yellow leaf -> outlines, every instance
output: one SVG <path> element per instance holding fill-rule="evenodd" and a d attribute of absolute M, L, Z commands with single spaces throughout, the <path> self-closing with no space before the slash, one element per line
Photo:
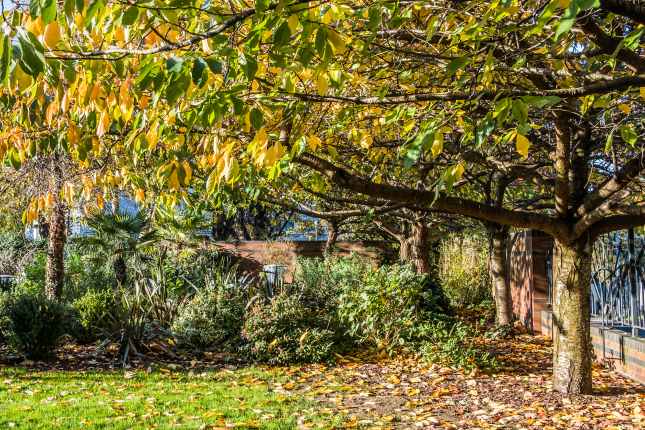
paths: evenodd
<path fill-rule="evenodd" d="M 158 129 L 159 127 L 156 121 L 155 123 L 151 124 L 147 133 L 146 134 L 146 140 L 148 144 L 150 150 L 152 151 L 156 148 L 158 141 Z"/>
<path fill-rule="evenodd" d="M 253 141 L 254 144 L 259 148 L 263 147 L 268 141 L 268 135 L 264 127 L 262 127 L 255 135 Z"/>
<path fill-rule="evenodd" d="M 360 142 L 359 142 L 361 146 L 365 149 L 369 149 L 372 146 L 373 140 L 372 136 L 368 133 L 363 133 L 361 136 Z"/>
<path fill-rule="evenodd" d="M 34 20 L 31 20 L 27 25 L 27 30 L 36 36 L 40 36 L 43 32 L 45 27 L 41 17 L 39 17 Z"/>
<path fill-rule="evenodd" d="M 318 75 L 317 80 L 317 88 L 318 94 L 322 96 L 326 95 L 328 88 L 329 84 L 328 83 L 328 78 L 326 74 L 322 73 Z"/>
<path fill-rule="evenodd" d="M 145 192 L 143 189 L 139 188 L 135 191 L 135 199 L 137 203 L 142 203 L 145 199 Z"/>
<path fill-rule="evenodd" d="M 74 123 L 70 122 L 67 133 L 68 140 L 71 145 L 75 145 L 78 143 L 79 139 L 79 133 L 78 129 Z"/>
<path fill-rule="evenodd" d="M 526 137 L 519 133 L 517 133 L 516 136 L 516 149 L 519 154 L 524 158 L 527 158 L 530 145 L 530 142 Z"/>
<path fill-rule="evenodd" d="M 192 177 L 192 169 L 189 162 L 185 159 L 182 163 L 182 167 L 184 172 L 184 185 L 187 186 L 190 184 L 190 181 Z"/>
<path fill-rule="evenodd" d="M 58 43 L 61 39 L 60 27 L 57 21 L 52 21 L 45 27 L 44 34 L 44 41 L 45 45 L 49 48 L 55 48 Z"/>
<path fill-rule="evenodd" d="M 309 135 L 307 138 L 307 144 L 309 148 L 313 151 L 314 151 L 322 144 L 321 139 L 314 135 Z"/>
<path fill-rule="evenodd" d="M 279 160 L 280 160 L 285 153 L 284 147 L 278 142 L 270 147 L 267 151 L 264 161 L 264 166 L 272 166 Z"/>
<path fill-rule="evenodd" d="M 631 108 L 629 105 L 622 103 L 624 104 L 619 104 L 618 107 L 623 113 L 628 114 L 631 112 Z"/>
<path fill-rule="evenodd" d="M 54 196 L 52 192 L 48 192 L 45 198 L 45 208 L 49 209 L 53 207 L 54 205 Z"/>
<path fill-rule="evenodd" d="M 644 101 L 645 99 L 645 85 L 644 87 L 640 87 L 640 96 Z"/>
<path fill-rule="evenodd" d="M 178 175 L 178 170 L 174 165 L 173 167 L 170 174 L 168 178 L 168 182 L 171 189 L 178 190 L 180 189 L 180 183 Z"/>
<path fill-rule="evenodd" d="M 99 193 L 96 198 L 97 206 L 98 208 L 102 210 L 104 207 L 105 201 L 103 195 Z"/>
<path fill-rule="evenodd" d="M 346 49 L 346 45 L 345 41 L 341 35 L 333 30 L 328 31 L 328 38 L 332 45 L 335 54 L 340 54 L 344 53 Z"/>
<path fill-rule="evenodd" d="M 118 26 L 115 28 L 114 35 L 115 39 L 118 43 L 119 46 L 123 46 L 125 42 L 126 38 L 125 34 L 125 30 L 123 26 Z"/>
<path fill-rule="evenodd" d="M 294 14 L 289 17 L 287 22 L 288 24 L 289 29 L 292 34 L 296 32 L 299 26 L 299 18 L 297 14 Z"/>
<path fill-rule="evenodd" d="M 436 132 L 434 136 L 434 140 L 431 148 L 432 156 L 435 157 L 442 153 L 443 149 L 444 141 L 444 134 L 439 131 L 440 132 Z"/>
<path fill-rule="evenodd" d="M 106 110 L 101 113 L 97 127 L 96 135 L 99 137 L 103 136 L 108 130 L 111 122 L 109 114 L 107 110 Z"/>
<path fill-rule="evenodd" d="M 457 165 L 453 167 L 452 172 L 451 172 L 454 179 L 457 180 L 461 179 L 461 178 L 463 175 L 465 169 L 462 163 L 458 163 Z"/>

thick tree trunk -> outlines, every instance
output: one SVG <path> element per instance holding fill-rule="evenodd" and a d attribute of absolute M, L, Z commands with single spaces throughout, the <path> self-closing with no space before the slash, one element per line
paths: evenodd
<path fill-rule="evenodd" d="M 568 394 L 591 393 L 592 389 L 591 370 L 590 305 L 591 244 L 586 241 L 569 245 L 560 242 L 556 239 L 554 247 L 553 268 L 554 272 L 553 301 L 553 386 L 555 390 Z"/>
<path fill-rule="evenodd" d="M 64 281 L 64 250 L 66 242 L 66 216 L 64 203 L 57 201 L 51 213 L 49 220 L 48 243 L 46 267 L 45 290 L 47 297 L 54 299 L 60 298 L 62 293 Z"/>
<path fill-rule="evenodd" d="M 327 239 L 324 248 L 324 256 L 327 257 L 331 256 L 337 241 L 338 235 L 338 223 L 334 221 L 327 221 Z"/>
<path fill-rule="evenodd" d="M 508 228 L 501 226 L 489 229 L 490 251 L 490 273 L 496 311 L 496 324 L 501 325 L 511 324 L 513 318 L 512 307 L 512 298 L 507 275 L 507 250 L 509 235 Z"/>
<path fill-rule="evenodd" d="M 409 237 L 404 237 L 400 239 L 400 247 L 399 256 L 401 261 L 412 263 L 416 269 L 417 273 L 424 274 L 429 274 L 431 269 L 430 258 L 429 234 L 427 225 L 424 222 L 418 221 L 412 224 L 411 232 Z"/>

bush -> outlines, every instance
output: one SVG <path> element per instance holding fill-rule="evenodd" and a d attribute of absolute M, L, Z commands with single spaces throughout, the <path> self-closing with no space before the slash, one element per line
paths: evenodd
<path fill-rule="evenodd" d="M 441 244 L 438 272 L 439 282 L 443 291 L 452 304 L 459 307 L 476 306 L 487 300 L 491 300 L 491 286 L 488 268 L 488 251 L 486 239 L 479 235 L 473 235 L 469 237 L 455 237 L 444 240 Z"/>
<path fill-rule="evenodd" d="M 415 328 L 425 317 L 425 313 L 439 310 L 429 308 L 423 305 L 432 302 L 427 276 L 418 275 L 411 265 L 391 265 L 373 269 L 364 266 L 358 283 L 352 274 L 350 282 L 342 284 L 338 310 L 341 321 L 348 327 L 348 334 L 356 338 L 363 344 L 371 345 L 390 352 L 409 343 L 412 339 Z M 330 269 L 334 270 L 335 264 Z"/>
<path fill-rule="evenodd" d="M 180 344 L 202 349 L 217 346 L 227 350 L 240 344 L 245 308 L 245 284 L 238 282 L 232 284 L 217 283 L 212 279 L 206 283 L 207 287 L 198 291 L 189 302 L 182 306 L 178 317 L 173 324 L 172 329 Z"/>
<path fill-rule="evenodd" d="M 334 351 L 336 332 L 331 322 L 332 318 L 324 308 L 320 308 L 314 303 L 309 302 L 300 295 L 284 291 L 279 294 L 266 303 L 257 303 L 251 307 L 244 325 L 243 336 L 248 343 L 247 347 L 254 359 L 272 364 L 282 364 L 316 362 L 330 360 Z"/>
<path fill-rule="evenodd" d="M 43 294 L 31 294 L 25 293 L 12 295 L 4 293 L 0 303 L 0 330 L 11 346 L 30 359 L 44 359 L 50 357 L 61 336 L 69 331 L 72 326 L 73 320 L 72 313 L 69 307 L 55 301 L 48 299 Z"/>
<path fill-rule="evenodd" d="M 475 369 L 487 370 L 496 368 L 497 362 L 490 354 L 481 350 L 473 341 L 475 334 L 470 326 L 450 318 L 444 318 L 426 322 L 417 329 L 417 335 L 420 342 L 420 351 L 423 357 L 430 361 L 443 363 L 469 371 Z"/>
<path fill-rule="evenodd" d="M 84 295 L 74 301 L 72 305 L 77 314 L 78 322 L 78 326 L 75 335 L 78 340 L 82 342 L 90 342 L 113 335 L 116 330 L 118 324 L 115 320 L 115 314 L 117 303 L 114 294 L 111 290 L 105 290 L 101 291 L 93 290 L 88 290 Z"/>

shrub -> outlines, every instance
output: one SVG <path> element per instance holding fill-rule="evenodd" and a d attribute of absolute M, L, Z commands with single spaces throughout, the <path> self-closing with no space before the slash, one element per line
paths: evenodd
<path fill-rule="evenodd" d="M 467 237 L 455 237 L 444 240 L 441 244 L 438 272 L 439 282 L 446 296 L 454 306 L 463 307 L 477 305 L 491 298 L 491 286 L 488 269 L 488 250 L 485 238 L 477 235 Z"/>
<path fill-rule="evenodd" d="M 72 326 L 73 317 L 70 308 L 56 301 L 48 299 L 43 294 L 32 294 L 24 293 L 13 295 L 4 293 L 0 305 L 0 329 L 3 335 L 16 350 L 30 359 L 42 359 L 50 357 L 61 336 L 66 333 Z"/>
<path fill-rule="evenodd" d="M 217 346 L 226 349 L 239 345 L 241 338 L 241 332 L 244 319 L 245 305 L 245 295 L 244 286 L 238 283 L 231 285 L 220 283 L 216 284 L 211 278 L 210 286 L 199 290 L 188 303 L 182 306 L 179 316 L 173 324 L 172 329 L 180 344 L 202 349 Z"/>
<path fill-rule="evenodd" d="M 424 304 L 431 302 L 432 293 L 429 289 L 427 277 L 416 273 L 411 265 L 391 265 L 373 269 L 364 266 L 359 282 L 352 281 L 342 285 L 338 310 L 340 318 L 348 327 L 348 334 L 358 339 L 361 343 L 371 345 L 391 352 L 411 341 L 414 328 L 424 317 L 424 313 L 432 309 L 424 309 Z"/>
<path fill-rule="evenodd" d="M 310 303 L 300 295 L 284 291 L 265 303 L 257 303 L 251 307 L 244 325 L 243 336 L 248 342 L 247 346 L 253 358 L 257 360 L 274 364 L 284 364 L 325 361 L 331 359 L 334 349 L 336 333 L 331 322 L 332 318 L 326 310 Z"/>
<path fill-rule="evenodd" d="M 496 359 L 488 353 L 483 351 L 474 343 L 475 333 L 468 325 L 450 318 L 429 320 L 416 329 L 420 344 L 420 351 L 423 357 L 430 361 L 443 363 L 469 371 L 475 369 L 494 369 L 497 365 Z"/>
<path fill-rule="evenodd" d="M 117 304 L 114 294 L 111 290 L 105 290 L 101 291 L 93 290 L 88 290 L 84 295 L 74 301 L 72 305 L 77 314 L 78 322 L 78 326 L 75 334 L 77 339 L 82 342 L 90 342 L 113 335 L 118 324 L 115 320 L 115 312 Z"/>

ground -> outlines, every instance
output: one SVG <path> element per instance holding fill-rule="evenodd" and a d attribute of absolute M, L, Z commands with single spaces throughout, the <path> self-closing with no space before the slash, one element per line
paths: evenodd
<path fill-rule="evenodd" d="M 609 429 L 636 429 L 645 426 L 645 388 L 605 368 L 594 369 L 595 395 L 564 397 L 550 391 L 550 344 L 545 338 L 523 335 L 511 340 L 500 340 L 490 343 L 499 355 L 501 367 L 496 374 L 464 373 L 409 357 L 392 359 L 369 356 L 343 357 L 333 366 L 314 365 L 288 368 L 245 367 L 230 361 L 223 363 L 221 356 L 207 355 L 197 360 L 158 363 L 140 362 L 136 368 L 125 370 L 112 369 L 92 353 L 62 348 L 55 364 L 25 363 L 20 368 L 6 367 L 0 370 L 0 427 L 30 428 L 172 428 L 369 428 L 396 429 L 419 428 L 444 428 Z"/>

